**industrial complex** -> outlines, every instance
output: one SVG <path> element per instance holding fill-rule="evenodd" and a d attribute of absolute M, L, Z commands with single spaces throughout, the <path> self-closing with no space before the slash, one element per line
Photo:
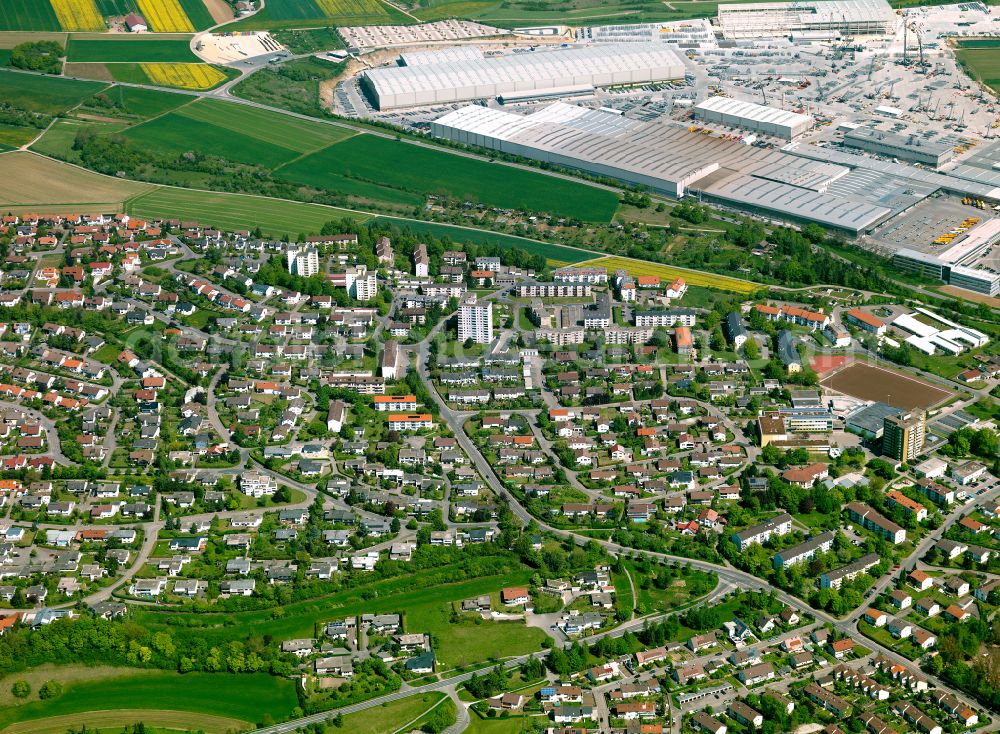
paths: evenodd
<path fill-rule="evenodd" d="M 679 57 L 670 49 L 658 44 L 609 45 L 485 58 L 476 48 L 464 47 L 444 51 L 402 55 L 399 66 L 369 70 L 362 73 L 361 84 L 380 110 L 443 104 L 489 98 L 505 101 L 526 101 L 593 92 L 595 88 L 619 85 L 634 85 L 684 78 L 684 67 Z"/>
<path fill-rule="evenodd" d="M 993 10 L 979 3 L 894 11 L 885 0 L 817 0 L 810 2 L 721 4 L 716 18 L 668 23 L 624 24 L 573 29 L 531 28 L 492 44 L 482 39 L 403 51 L 392 62 L 363 70 L 337 88 L 342 113 L 378 117 L 448 141 L 574 169 L 669 197 L 690 197 L 748 215 L 791 224 L 817 223 L 850 236 L 908 271 L 991 297 L 1000 293 L 1000 275 L 994 249 L 1000 237 L 1000 143 L 992 140 L 991 129 L 1000 126 L 991 92 L 971 85 L 944 39 L 963 33 L 995 34 Z"/>

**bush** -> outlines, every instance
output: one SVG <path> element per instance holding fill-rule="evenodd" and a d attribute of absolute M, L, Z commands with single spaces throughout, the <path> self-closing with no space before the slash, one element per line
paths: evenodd
<path fill-rule="evenodd" d="M 62 691 L 62 686 L 58 681 L 50 680 L 45 682 L 39 690 L 39 696 L 42 700 L 53 699 L 61 695 Z"/>
<path fill-rule="evenodd" d="M 29 696 L 31 691 L 30 685 L 27 681 L 19 680 L 12 685 L 12 694 L 17 698 L 25 698 Z"/>

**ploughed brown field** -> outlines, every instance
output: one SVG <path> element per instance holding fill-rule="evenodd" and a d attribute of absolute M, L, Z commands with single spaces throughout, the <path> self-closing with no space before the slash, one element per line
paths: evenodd
<path fill-rule="evenodd" d="M 880 401 L 905 410 L 917 408 L 925 409 L 946 399 L 951 394 L 948 390 L 936 387 L 922 380 L 897 372 L 859 362 L 850 365 L 838 371 L 821 381 L 824 387 L 850 396 L 866 400 Z"/>

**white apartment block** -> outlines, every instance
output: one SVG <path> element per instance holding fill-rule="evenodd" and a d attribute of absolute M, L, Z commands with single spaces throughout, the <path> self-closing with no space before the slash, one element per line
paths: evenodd
<path fill-rule="evenodd" d="M 458 323 L 458 341 L 463 342 L 470 339 L 475 343 L 490 344 L 493 340 L 492 302 L 465 304 L 460 309 Z"/>
<path fill-rule="evenodd" d="M 366 265 L 359 265 L 355 267 L 349 267 L 346 272 L 346 287 L 349 295 L 356 300 L 363 301 L 373 300 L 378 290 L 376 272 L 368 272 Z"/>
<path fill-rule="evenodd" d="M 320 272 L 319 257 L 316 248 L 312 247 L 307 247 L 303 249 L 289 249 L 287 252 L 287 268 L 290 274 L 296 275 L 304 277 L 309 277 Z"/>

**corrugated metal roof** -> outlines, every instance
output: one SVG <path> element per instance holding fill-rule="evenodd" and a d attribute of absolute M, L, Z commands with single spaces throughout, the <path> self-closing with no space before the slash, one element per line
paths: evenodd
<path fill-rule="evenodd" d="M 428 93 L 445 88 L 463 88 L 487 85 L 500 82 L 572 79 L 581 80 L 588 76 L 618 71 L 625 72 L 646 68 L 678 67 L 678 76 L 683 76 L 683 64 L 675 52 L 661 44 L 645 43 L 631 43 L 566 49 L 434 63 L 423 63 L 416 66 L 382 67 L 362 72 L 379 95 L 412 94 Z"/>
<path fill-rule="evenodd" d="M 799 125 L 813 123 L 813 117 L 768 106 L 760 105 L 727 97 L 718 96 L 709 98 L 695 106 L 695 111 L 711 111 L 741 117 L 754 122 L 788 126 L 793 128 Z"/>

